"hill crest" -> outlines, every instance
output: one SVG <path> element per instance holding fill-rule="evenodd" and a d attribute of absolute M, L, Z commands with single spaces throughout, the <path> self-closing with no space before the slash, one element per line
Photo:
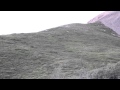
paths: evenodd
<path fill-rule="evenodd" d="M 102 23 L 106 26 L 114 30 L 114 31 L 120 35 L 120 24 L 119 26 L 120 20 L 120 11 L 108 11 L 104 12 L 101 14 L 90 20 L 88 23 L 94 23 L 98 21 Z"/>

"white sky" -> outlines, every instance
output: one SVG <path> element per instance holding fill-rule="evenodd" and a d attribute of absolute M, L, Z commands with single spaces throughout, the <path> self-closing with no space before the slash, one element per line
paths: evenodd
<path fill-rule="evenodd" d="M 74 23 L 87 23 L 88 21 L 104 11 L 0 11 L 0 35 L 6 34 L 19 33 L 27 33 L 36 32 L 51 28 L 67 24 Z"/>

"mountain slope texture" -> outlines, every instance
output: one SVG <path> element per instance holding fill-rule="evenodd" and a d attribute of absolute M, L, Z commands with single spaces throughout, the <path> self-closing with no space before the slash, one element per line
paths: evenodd
<path fill-rule="evenodd" d="M 88 22 L 89 23 L 93 23 L 98 21 L 101 22 L 106 26 L 112 29 L 120 35 L 120 11 L 109 11 L 105 12 L 99 15 Z"/>
<path fill-rule="evenodd" d="M 119 79 L 120 77 L 120 38 L 118 34 L 113 30 L 110 28 L 99 22 L 94 23 L 83 24 L 75 23 L 62 26 L 49 29 L 41 32 L 35 33 L 20 34 L 2 35 L 0 37 L 0 78 L 3 79 Z"/>

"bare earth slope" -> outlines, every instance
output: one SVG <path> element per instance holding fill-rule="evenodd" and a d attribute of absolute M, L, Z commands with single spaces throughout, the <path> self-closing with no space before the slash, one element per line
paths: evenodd
<path fill-rule="evenodd" d="M 99 21 L 101 22 L 106 26 L 112 29 L 120 35 L 120 11 L 107 11 L 97 16 L 88 22 L 89 23 L 93 23 Z"/>
<path fill-rule="evenodd" d="M 108 28 L 102 24 L 98 23 L 86 24 L 81 24 L 75 23 L 73 24 L 66 25 L 59 27 L 53 28 L 48 30 L 36 33 L 21 34 L 17 34 L 0 36 L 0 78 L 3 79 L 7 79 L 5 78 L 12 79 L 16 78 L 21 79 L 83 79 L 81 78 L 89 79 L 93 78 L 97 79 L 102 78 L 106 78 L 110 79 L 111 78 L 115 79 L 116 78 L 120 78 L 120 46 L 120 39 L 118 36 L 112 29 Z"/>

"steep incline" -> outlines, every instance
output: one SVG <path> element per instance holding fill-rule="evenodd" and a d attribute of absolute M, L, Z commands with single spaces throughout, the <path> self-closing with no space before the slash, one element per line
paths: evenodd
<path fill-rule="evenodd" d="M 36 78 L 44 79 L 63 78 L 67 79 L 68 78 L 119 78 L 120 74 L 119 72 L 117 72 L 119 69 L 120 53 L 120 39 L 114 31 L 109 28 L 106 27 L 102 24 L 98 23 L 84 24 L 80 24 L 77 23 L 73 24 L 65 25 L 63 26 L 54 28 L 44 31 L 36 33 L 20 34 L 16 34 L 10 35 L 0 36 L 0 78 L 21 78 L 19 79 L 27 78 L 31 79 Z M 113 64 L 111 65 L 115 70 L 106 69 L 109 67 L 109 64 Z M 98 74 L 102 71 L 104 71 L 100 74 Z M 117 71 L 116 70 L 116 65 L 117 67 Z"/>
<path fill-rule="evenodd" d="M 104 25 L 112 29 L 120 35 L 120 11 L 109 11 L 105 12 L 97 16 L 88 22 L 89 23 L 94 23 L 98 21 L 102 22 Z"/>

